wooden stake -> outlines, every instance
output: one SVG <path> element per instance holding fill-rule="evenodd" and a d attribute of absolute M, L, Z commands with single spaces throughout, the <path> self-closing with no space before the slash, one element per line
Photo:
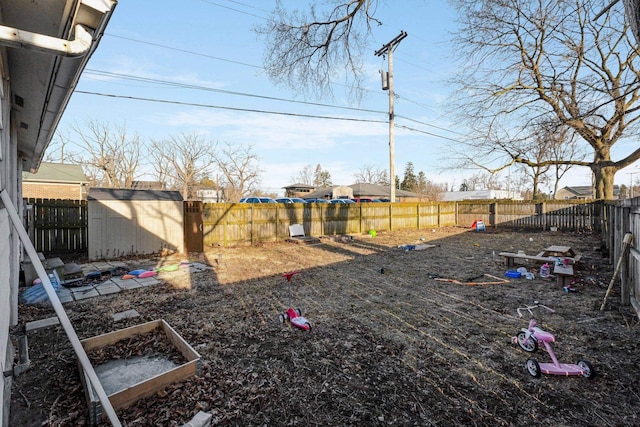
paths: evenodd
<path fill-rule="evenodd" d="M 613 287 L 615 281 L 620 271 L 621 266 L 624 258 L 628 250 L 633 239 L 633 235 L 631 232 L 627 232 L 624 237 L 623 242 L 623 246 L 622 251 L 619 258 L 612 278 L 610 282 L 607 290 L 602 304 L 599 311 L 603 311 L 607 300 L 610 293 Z"/>

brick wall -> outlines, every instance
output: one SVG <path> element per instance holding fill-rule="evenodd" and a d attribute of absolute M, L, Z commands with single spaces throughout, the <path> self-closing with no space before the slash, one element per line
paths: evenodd
<path fill-rule="evenodd" d="M 58 199 L 81 200 L 85 198 L 83 194 L 81 185 L 77 184 L 63 184 L 41 183 L 23 182 L 23 198 L 35 198 Z"/>

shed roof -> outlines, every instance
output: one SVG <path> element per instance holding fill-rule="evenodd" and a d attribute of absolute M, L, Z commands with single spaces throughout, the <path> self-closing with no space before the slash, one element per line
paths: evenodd
<path fill-rule="evenodd" d="M 122 200 L 153 201 L 183 201 L 183 198 L 179 191 L 161 190 L 139 190 L 125 189 L 103 188 L 90 188 L 87 200 Z"/>
<path fill-rule="evenodd" d="M 36 174 L 29 172 L 23 172 L 22 175 L 23 182 L 50 182 L 79 183 L 88 183 L 89 181 L 84 173 L 81 165 L 75 164 L 66 164 L 42 162 Z"/>

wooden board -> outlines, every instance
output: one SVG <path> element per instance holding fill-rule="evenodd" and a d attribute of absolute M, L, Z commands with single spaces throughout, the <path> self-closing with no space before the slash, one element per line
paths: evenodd
<path fill-rule="evenodd" d="M 187 362 L 161 374 L 135 384 L 124 389 L 113 393 L 108 396 L 110 402 L 115 410 L 125 408 L 133 404 L 140 399 L 154 394 L 170 384 L 184 380 L 198 373 L 200 368 L 200 355 L 165 321 L 161 319 L 90 338 L 81 341 L 83 348 L 88 352 L 89 350 L 108 346 L 137 335 L 143 335 L 160 328 L 164 332 L 169 340 L 183 356 Z M 80 366 L 82 380 L 84 386 L 90 413 L 90 424 L 94 426 L 102 423 L 103 413 L 100 403 L 83 370 Z"/>

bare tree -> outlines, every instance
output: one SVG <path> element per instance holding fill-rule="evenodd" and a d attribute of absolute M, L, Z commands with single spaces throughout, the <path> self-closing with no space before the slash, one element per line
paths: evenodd
<path fill-rule="evenodd" d="M 446 184 L 440 184 L 434 183 L 426 178 L 426 174 L 422 171 L 419 171 L 417 178 L 417 187 L 414 191 L 420 194 L 422 199 L 433 201 L 438 201 L 443 199 L 444 193 L 446 190 Z"/>
<path fill-rule="evenodd" d="M 82 152 L 74 154 L 62 154 L 73 162 L 80 163 L 84 166 L 85 172 L 94 186 L 101 186 L 117 188 L 131 188 L 134 180 L 140 173 L 139 167 L 140 163 L 142 144 L 140 137 L 136 134 L 128 134 L 125 125 L 111 125 L 107 122 L 89 121 L 84 129 L 77 125 L 70 126 L 72 130 L 79 139 Z M 68 133 L 58 133 L 58 138 L 62 141 L 62 147 L 67 146 L 71 138 Z"/>
<path fill-rule="evenodd" d="M 387 171 L 376 166 L 371 164 L 365 164 L 353 175 L 356 183 L 364 183 L 380 185 L 389 185 Z"/>
<path fill-rule="evenodd" d="M 71 143 L 72 140 L 69 128 L 63 129 L 59 128 L 54 135 L 51 144 L 48 145 L 43 161 L 55 163 L 78 163 L 76 154 L 68 147 Z"/>
<path fill-rule="evenodd" d="M 213 161 L 221 175 L 221 184 L 224 189 L 226 201 L 235 202 L 248 193 L 257 191 L 260 183 L 260 176 L 263 171 L 259 165 L 259 158 L 253 151 L 253 146 L 237 146 L 231 143 L 227 143 L 223 148 L 215 153 Z"/>
<path fill-rule="evenodd" d="M 486 172 L 479 172 L 475 174 L 463 180 L 463 181 L 460 187 L 461 191 L 489 190 L 499 190 L 504 189 L 497 174 Z"/>
<path fill-rule="evenodd" d="M 469 66 L 461 72 L 458 81 L 461 90 L 456 107 L 479 136 L 473 143 L 475 153 L 483 152 L 487 163 L 498 161 L 500 151 L 503 156 L 503 166 L 513 162 L 527 163 L 522 148 L 528 144 L 535 129 L 534 123 L 542 121 L 555 122 L 574 131 L 593 152 L 593 160 L 585 161 L 568 158 L 543 160 L 540 165 L 572 165 L 589 167 L 593 173 L 598 198 L 612 199 L 614 173 L 640 159 L 640 147 L 615 162 L 611 157 L 612 147 L 623 138 L 633 134 L 639 120 L 640 74 L 634 63 L 639 53 L 628 31 L 622 10 L 612 8 L 597 20 L 593 19 L 596 12 L 602 10 L 603 2 L 587 0 L 538 0 L 533 2 L 517 0 L 455 0 L 462 28 L 457 36 L 458 52 Z"/>
<path fill-rule="evenodd" d="M 298 183 L 308 185 L 313 185 L 314 173 L 313 165 L 309 164 L 299 171 L 296 176 L 290 178 L 292 184 Z"/>
<path fill-rule="evenodd" d="M 317 163 L 313 176 L 313 183 L 314 187 L 319 188 L 324 188 L 329 187 L 333 185 L 330 173 L 326 170 L 322 169 L 321 165 Z"/>
<path fill-rule="evenodd" d="M 178 189 L 185 200 L 194 199 L 197 195 L 199 184 L 209 172 L 209 166 L 213 159 L 214 145 L 197 133 L 182 133 L 176 136 L 171 136 L 166 139 L 152 141 L 150 155 L 154 161 L 153 166 L 155 170 L 157 179 L 167 183 L 170 188 Z"/>
<path fill-rule="evenodd" d="M 338 72 L 339 67 L 343 67 L 344 80 L 354 79 L 352 95 L 359 99 L 362 92 L 362 56 L 366 38 L 370 32 L 372 23 L 381 24 L 373 15 L 378 0 L 343 0 L 327 2 L 312 2 L 307 11 L 296 10 L 288 11 L 283 7 L 282 2 L 278 0 L 277 5 L 266 24 L 256 28 L 256 32 L 265 38 L 266 45 L 264 63 L 268 76 L 276 83 L 285 83 L 292 89 L 315 94 L 319 96 L 332 93 L 333 80 Z"/>

